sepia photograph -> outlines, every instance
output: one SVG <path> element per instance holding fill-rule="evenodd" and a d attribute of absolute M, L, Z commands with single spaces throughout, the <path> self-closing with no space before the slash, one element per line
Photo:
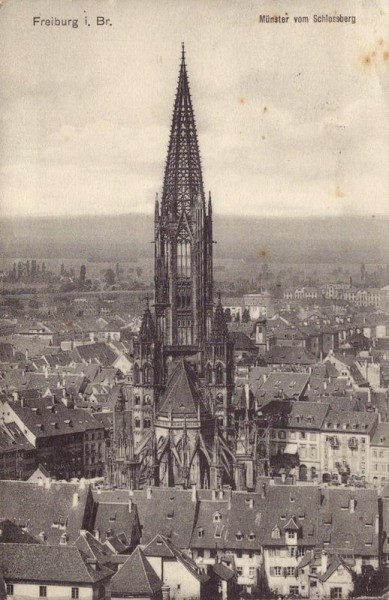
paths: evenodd
<path fill-rule="evenodd" d="M 120 600 L 182 600 L 389 599 L 389 4 L 383 0 L 0 0 L 0 600 Z"/>

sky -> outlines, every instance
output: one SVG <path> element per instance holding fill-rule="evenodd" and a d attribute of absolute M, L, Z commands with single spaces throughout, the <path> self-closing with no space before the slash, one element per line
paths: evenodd
<path fill-rule="evenodd" d="M 181 43 L 185 41 L 187 65 L 198 132 L 205 188 L 212 191 L 215 212 L 232 215 L 283 216 L 389 215 L 389 5 L 387 1 L 287 0 L 111 0 L 2 0 L 0 12 L 0 216 L 21 216 L 141 213 L 152 212 L 156 193 L 161 193 L 173 103 L 179 70 Z M 313 23 L 313 15 L 355 15 L 357 23 Z M 33 18 L 79 19 L 79 27 L 33 24 Z M 259 23 L 259 15 L 287 15 L 290 22 L 281 24 Z M 96 25 L 97 16 L 111 19 L 112 25 Z M 309 16 L 309 23 L 294 23 L 294 16 Z"/>

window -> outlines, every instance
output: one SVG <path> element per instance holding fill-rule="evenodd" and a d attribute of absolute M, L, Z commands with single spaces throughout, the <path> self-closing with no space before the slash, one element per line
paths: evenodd
<path fill-rule="evenodd" d="M 342 598 L 342 588 L 340 587 L 334 587 L 330 589 L 330 597 L 334 599 L 338 599 Z"/>
<path fill-rule="evenodd" d="M 71 590 L 71 598 L 74 599 L 78 599 L 79 597 L 79 588 L 77 587 L 73 587 Z"/>
<path fill-rule="evenodd" d="M 135 405 L 140 405 L 140 397 L 137 393 L 137 395 L 135 395 Z"/>
<path fill-rule="evenodd" d="M 6 591 L 7 595 L 11 595 L 11 597 L 14 593 L 14 588 L 13 584 L 7 584 L 6 587 Z"/>
<path fill-rule="evenodd" d="M 39 586 L 39 597 L 47 597 L 47 587 L 45 586 Z"/>
<path fill-rule="evenodd" d="M 141 425 L 141 423 L 140 419 L 135 419 L 135 427 L 136 429 L 140 429 Z"/>
<path fill-rule="evenodd" d="M 289 594 L 292 596 L 298 596 L 299 594 L 299 587 L 297 586 L 290 586 L 289 589 Z"/>
<path fill-rule="evenodd" d="M 216 384 L 219 385 L 223 384 L 223 367 L 219 362 L 216 367 Z"/>
<path fill-rule="evenodd" d="M 145 430 L 146 428 L 150 428 L 151 426 L 151 420 L 149 419 L 145 419 L 144 422 L 144 426 Z"/>
<path fill-rule="evenodd" d="M 290 539 L 294 539 L 295 537 L 295 532 L 293 531 L 288 531 L 288 538 Z"/>
<path fill-rule="evenodd" d="M 199 558 L 203 558 L 204 556 L 204 550 L 202 549 L 198 549 L 197 551 L 197 555 Z"/>
<path fill-rule="evenodd" d="M 280 529 L 277 527 L 275 527 L 272 531 L 271 537 L 274 539 L 279 539 L 280 537 Z"/>
<path fill-rule="evenodd" d="M 249 567 L 249 577 L 252 579 L 254 579 L 256 571 L 256 568 L 254 567 Z"/>
<path fill-rule="evenodd" d="M 275 566 L 274 569 L 274 575 L 277 576 L 281 576 L 282 574 L 282 567 L 278 566 Z"/>
<path fill-rule="evenodd" d="M 238 566 L 237 569 L 237 574 L 238 576 L 242 576 L 243 574 L 243 568 Z"/>

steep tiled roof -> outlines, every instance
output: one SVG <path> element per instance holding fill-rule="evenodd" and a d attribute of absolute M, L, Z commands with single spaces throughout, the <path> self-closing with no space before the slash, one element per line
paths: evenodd
<path fill-rule="evenodd" d="M 195 562 L 172 543 L 171 541 L 159 534 L 145 547 L 144 552 L 144 556 L 154 556 L 163 557 L 169 559 L 174 558 L 183 564 L 187 568 L 190 573 L 200 581 L 206 581 L 210 578 L 198 568 Z"/>
<path fill-rule="evenodd" d="M 169 414 L 183 416 L 184 414 L 193 416 L 197 415 L 199 406 L 202 413 L 207 411 L 201 395 L 200 384 L 196 374 L 187 361 L 183 360 L 177 364 L 168 382 L 167 386 L 162 398 L 158 414 L 169 416 Z"/>
<path fill-rule="evenodd" d="M 26 532 L 22 530 L 19 526 L 7 519 L 3 519 L 5 520 L 0 520 L 0 543 L 24 543 L 28 544 L 30 543 L 35 544 L 40 543 L 38 540 Z"/>
<path fill-rule="evenodd" d="M 171 540 L 178 548 L 188 548 L 190 543 L 191 538 L 196 516 L 197 503 L 192 501 L 191 490 L 180 490 L 164 488 L 151 488 L 151 498 L 147 498 L 147 490 L 134 491 L 134 500 L 138 508 L 139 518 L 142 528 L 142 543 L 147 544 L 159 533 Z"/>
<path fill-rule="evenodd" d="M 264 358 L 268 364 L 285 364 L 308 365 L 315 364 L 316 358 L 303 348 L 296 346 L 273 346 L 269 351 L 265 353 Z"/>
<path fill-rule="evenodd" d="M 128 492 L 119 501 L 114 495 L 109 498 L 102 499 L 99 494 L 93 495 L 98 502 L 95 515 L 94 524 L 94 529 L 99 531 L 101 541 L 105 542 L 107 538 L 124 533 L 127 539 L 131 541 L 134 531 L 134 527 L 137 531 L 139 527 L 139 521 L 137 508 L 135 504 L 131 505 L 131 513 L 129 509 Z M 124 498 L 127 497 L 127 502 Z"/>
<path fill-rule="evenodd" d="M 40 438 L 50 436 L 66 435 L 83 432 L 88 429 L 98 429 L 100 426 L 91 414 L 81 409 L 74 409 L 66 407 L 61 401 L 55 402 L 49 397 L 31 401 L 15 402 L 10 404 L 12 409 L 24 424 L 36 437 Z"/>
<path fill-rule="evenodd" d="M 48 543 L 53 544 L 58 544 L 62 534 L 67 534 L 69 543 L 76 539 L 79 535 L 80 530 L 85 528 L 89 521 L 93 500 L 89 487 L 83 488 L 79 484 L 52 482 L 49 487 L 29 482 L 15 481 L 0 481 L 0 496 L 1 500 L 0 517 L 14 522 L 19 526 L 25 528 L 32 536 L 36 537 L 43 532 Z"/>
<path fill-rule="evenodd" d="M 324 430 L 332 431 L 360 433 L 369 434 L 374 430 L 378 422 L 378 415 L 374 413 L 358 411 L 354 411 L 350 413 L 340 410 L 335 410 L 330 408 L 325 417 L 322 428 Z"/>
<path fill-rule="evenodd" d="M 102 365 L 106 367 L 110 367 L 115 361 L 117 357 L 116 353 L 110 348 L 106 343 L 98 343 L 90 344 L 79 346 L 71 352 L 76 360 L 78 358 L 87 363 L 90 362 L 95 362 Z"/>
<path fill-rule="evenodd" d="M 262 545 L 275 546 L 284 544 L 285 527 L 292 518 L 298 529 L 298 544 L 307 547 L 314 547 L 317 543 L 318 532 L 317 519 L 317 514 L 319 503 L 319 489 L 314 486 L 307 486 L 288 485 L 284 486 L 269 486 L 266 495 L 267 500 L 265 513 L 262 520 L 261 531 Z M 274 530 L 278 528 L 280 536 L 279 538 L 274 535 Z"/>
<path fill-rule="evenodd" d="M 112 558 L 112 553 L 105 544 L 100 543 L 89 531 L 83 530 L 78 538 L 74 541 L 74 545 L 84 554 L 90 558 L 95 558 L 99 564 L 103 565 L 111 562 Z"/>
<path fill-rule="evenodd" d="M 91 584 L 108 578 L 112 573 L 108 568 L 98 565 L 96 569 L 88 565 L 86 557 L 74 546 L 55 546 L 24 544 L 0 544 L 0 572 L 7 574 L 5 579 L 42 582 L 46 583 L 53 582 Z"/>
<path fill-rule="evenodd" d="M 348 550 L 356 555 L 369 556 L 378 555 L 378 532 L 377 528 L 378 508 L 378 499 L 376 490 L 341 488 L 337 489 L 325 488 L 320 491 L 319 545 L 335 550 L 341 553 Z"/>
<path fill-rule="evenodd" d="M 162 586 L 162 582 L 155 572 L 139 547 L 138 547 L 126 561 L 117 573 L 112 578 L 111 582 L 113 595 L 131 593 L 132 596 L 137 596 L 150 597 L 161 590 Z"/>

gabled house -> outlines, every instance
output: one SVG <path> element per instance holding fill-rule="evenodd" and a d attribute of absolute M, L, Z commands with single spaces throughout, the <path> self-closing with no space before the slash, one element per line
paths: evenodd
<path fill-rule="evenodd" d="M 197 566 L 195 562 L 181 551 L 170 541 L 161 535 L 157 535 L 144 549 L 144 554 L 158 576 L 170 589 L 171 596 L 177 599 L 191 598 L 200 600 L 210 598 L 210 579 L 208 575 Z"/>

